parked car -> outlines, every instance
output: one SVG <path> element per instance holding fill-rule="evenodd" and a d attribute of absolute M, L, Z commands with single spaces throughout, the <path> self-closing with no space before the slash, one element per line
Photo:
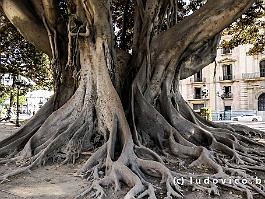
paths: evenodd
<path fill-rule="evenodd" d="M 258 121 L 262 121 L 262 117 L 260 116 L 259 116 L 252 114 L 247 114 L 239 116 L 235 117 L 232 117 L 231 120 L 234 121 L 247 121 L 245 122 L 250 121 L 256 122 Z"/>

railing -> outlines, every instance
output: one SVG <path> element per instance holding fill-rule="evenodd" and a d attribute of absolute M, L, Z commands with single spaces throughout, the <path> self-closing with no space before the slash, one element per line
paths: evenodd
<path fill-rule="evenodd" d="M 202 99 L 202 95 L 200 94 L 194 94 L 193 98 L 196 99 Z"/>
<path fill-rule="evenodd" d="M 205 83 L 206 82 L 206 78 L 192 78 L 190 79 L 191 83 Z"/>
<path fill-rule="evenodd" d="M 261 77 L 265 77 L 265 72 L 256 72 L 252 73 L 243 73 L 242 76 L 243 79 L 255 79 Z"/>
<path fill-rule="evenodd" d="M 201 78 L 194 78 L 194 82 L 203 82 L 203 79 Z"/>
<path fill-rule="evenodd" d="M 225 99 L 232 98 L 233 98 L 233 94 L 230 92 L 228 93 L 224 93 L 222 97 Z"/>
<path fill-rule="evenodd" d="M 232 54 L 232 49 L 228 48 L 223 48 L 221 52 L 222 55 Z"/>
<path fill-rule="evenodd" d="M 223 75 L 225 76 L 219 77 L 219 80 L 223 81 L 224 80 L 233 80 L 233 75 Z"/>

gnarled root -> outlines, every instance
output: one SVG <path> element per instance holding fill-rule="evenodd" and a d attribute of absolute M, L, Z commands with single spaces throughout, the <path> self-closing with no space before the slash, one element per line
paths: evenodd
<path fill-rule="evenodd" d="M 78 196 L 77 198 L 81 198 L 93 190 L 96 191 L 90 196 L 93 197 L 101 198 L 105 195 L 103 187 L 113 185 L 116 192 L 122 188 L 120 182 L 123 182 L 130 187 L 132 187 L 125 196 L 124 199 L 143 198 L 148 195 L 151 198 L 156 198 L 155 187 L 152 183 L 147 181 L 145 176 L 146 174 L 157 177 L 161 177 L 161 182 L 165 183 L 167 191 L 167 197 L 169 198 L 173 197 L 182 198 L 182 191 L 180 187 L 176 184 L 174 184 L 173 175 L 171 171 L 166 167 L 162 164 L 153 160 L 145 160 L 137 157 L 136 154 L 129 154 L 130 159 L 124 160 L 120 159 L 116 161 L 108 161 L 100 168 L 106 168 L 108 164 L 111 164 L 110 168 L 105 171 L 103 178 L 99 178 L 99 174 L 98 167 L 103 163 L 100 163 L 91 169 L 92 175 L 90 175 L 94 177 L 93 182 L 90 188 Z"/>
<path fill-rule="evenodd" d="M 248 183 L 256 181 L 251 174 L 255 170 L 264 171 L 264 145 L 246 137 L 250 134 L 245 133 L 244 136 L 239 130 L 244 127 L 221 125 L 216 125 L 201 118 L 194 113 L 178 92 L 172 93 L 171 89 L 168 89 L 165 83 L 159 100 L 159 106 L 152 105 L 144 96 L 138 86 L 134 87 L 136 123 L 137 129 L 141 129 L 141 136 L 145 138 L 145 143 L 151 143 L 150 147 L 155 147 L 151 144 L 156 142 L 157 150 L 164 154 L 171 154 L 185 160 L 181 163 L 183 168 L 189 171 L 189 168 L 195 168 L 194 172 L 199 174 L 184 173 L 178 174 L 186 177 L 184 181 L 195 189 L 204 190 L 211 194 L 219 195 L 219 191 L 217 185 L 226 186 L 229 179 L 233 180 L 231 188 L 245 192 L 248 198 L 250 198 L 257 193 L 264 196 L 265 192 L 263 186 L 250 186 L 243 183 L 233 183 L 238 180 L 241 181 L 246 179 Z M 191 185 L 188 180 L 191 176 L 195 179 L 201 179 L 201 182 L 205 177 L 218 182 L 208 185 L 203 184 L 197 185 Z M 210 174 L 201 173 L 203 168 Z M 255 131 L 247 127 L 245 131 Z M 154 135 L 154 128 L 159 134 Z M 222 183 L 222 179 L 226 179 L 226 183 Z M 136 118 L 144 118 L 142 121 Z M 152 123 L 152 128 L 149 127 Z"/>
<path fill-rule="evenodd" d="M 33 136 L 45 121 L 52 113 L 53 111 L 53 107 L 54 97 L 51 97 L 47 103 L 39 110 L 27 124 L 18 129 L 16 133 L 9 137 L 1 141 L 0 142 L 0 157 L 3 156 L 8 155 L 7 159 L 9 159 L 19 151 L 23 145 L 25 143 Z M 0 162 L 2 162 L 1 159 Z"/>
<path fill-rule="evenodd" d="M 227 128 L 211 125 L 198 118 L 191 110 L 182 113 L 187 106 L 176 99 L 174 107 L 169 93 L 164 93 L 160 100 L 160 108 L 152 106 L 145 98 L 137 86 L 134 95 L 133 132 L 129 127 L 123 110 L 115 95 L 107 98 L 103 95 L 95 103 L 92 87 L 81 85 L 77 92 L 66 105 L 51 114 L 34 135 L 30 137 L 22 150 L 11 160 L 19 164 L 21 168 L 0 177 L 0 181 L 6 181 L 10 177 L 23 172 L 29 172 L 34 167 L 43 165 L 48 161 L 58 161 L 62 163 L 75 162 L 82 150 L 97 149 L 82 167 L 78 174 L 93 181 L 91 187 L 76 198 L 81 198 L 88 194 L 92 193 L 91 197 L 102 198 L 106 195 L 103 188 L 113 185 L 115 191 L 119 191 L 124 183 L 131 188 L 125 196 L 125 199 L 142 198 L 157 198 L 158 193 L 156 178 L 161 179 L 162 191 L 165 191 L 165 199 L 183 197 L 181 188 L 174 179 L 184 177 L 184 184 L 200 190 L 206 191 L 210 194 L 219 195 L 218 185 L 230 187 L 245 192 L 248 198 L 252 198 L 255 193 L 265 196 L 263 185 L 246 184 L 241 180 L 246 179 L 249 183 L 255 180 L 251 172 L 255 170 L 264 171 L 264 146 L 252 140 L 231 127 Z M 189 184 L 189 177 L 200 179 L 208 178 L 212 182 L 208 185 Z M 176 157 L 183 162 L 180 166 L 175 163 L 164 164 L 165 154 L 170 158 Z M 221 183 L 223 179 L 233 180 L 231 184 Z M 110 104 L 114 106 L 108 106 L 108 100 L 113 100 Z M 242 181 L 235 183 L 237 179 Z M 191 168 L 194 174 L 190 173 Z"/>
<path fill-rule="evenodd" d="M 161 144 L 156 147 L 147 144 L 146 146 L 141 145 L 139 141 L 134 140 L 126 123 L 123 116 L 119 113 L 113 113 L 113 123 L 108 129 L 105 136 L 106 140 L 92 155 L 83 166 L 78 174 L 93 181 L 91 187 L 76 198 L 82 198 L 89 193 L 91 197 L 100 198 L 105 197 L 104 187 L 114 186 L 115 191 L 120 191 L 123 182 L 131 188 L 125 196 L 126 199 L 141 198 L 157 198 L 158 192 L 157 185 L 153 179 L 157 178 L 161 179 L 161 186 L 166 190 L 165 198 L 182 198 L 182 188 L 175 182 L 175 178 L 185 178 L 185 185 L 191 186 L 194 189 L 206 191 L 210 194 L 219 195 L 219 185 L 228 187 L 245 192 L 248 198 L 252 198 L 255 193 L 265 196 L 263 185 L 246 184 L 241 180 L 245 179 L 252 183 L 255 179 L 249 173 L 254 169 L 263 171 L 264 161 L 264 153 L 252 148 L 252 142 L 233 131 L 227 130 L 222 134 L 218 134 L 212 127 L 208 129 L 196 126 L 187 120 L 186 123 L 178 123 L 178 129 L 185 128 L 191 135 L 187 136 L 175 128 L 175 124 L 170 124 L 155 108 L 149 109 L 149 115 L 145 117 L 144 123 L 137 121 L 136 125 L 137 129 L 141 130 L 141 136 L 145 135 L 147 141 Z M 49 139 L 43 139 L 42 143 L 38 144 L 33 140 L 38 138 L 47 126 L 43 126 L 28 142 L 24 148 L 16 158 L 23 166 L 17 170 L 0 177 L 0 181 L 6 181 L 10 177 L 23 172 L 29 172 L 33 167 L 45 164 L 45 162 L 52 159 L 63 160 L 62 163 L 75 162 L 82 150 L 85 142 L 92 142 L 95 137 L 95 114 L 92 106 L 85 105 L 81 103 L 74 109 L 76 117 L 72 120 L 71 124 L 65 125 L 62 118 L 60 128 L 48 127 L 55 130 Z M 183 160 L 184 171 L 172 171 L 172 165 L 165 165 L 161 157 L 162 154 L 174 155 Z M 189 177 L 203 180 L 208 177 L 211 181 L 210 185 L 199 184 L 189 184 Z M 163 132 L 159 137 L 152 137 L 153 129 Z M 151 123 L 156 119 L 155 127 L 150 130 L 146 124 Z M 195 171 L 199 169 L 196 175 L 188 172 L 191 167 Z M 221 183 L 223 179 L 232 180 L 231 184 Z M 148 105 L 148 103 L 138 101 L 139 107 Z M 59 113 L 54 113 L 53 120 L 63 110 L 58 110 Z M 203 145 L 197 145 L 198 140 L 205 144 Z M 208 174 L 200 171 L 207 168 Z M 185 121 L 185 118 L 179 115 L 180 120 Z M 138 117 L 145 112 L 138 112 Z M 241 183 L 234 183 L 238 179 Z M 264 147 L 261 145 L 254 145 L 258 147 Z M 214 184 L 215 180 L 219 181 Z M 146 110 L 146 107 L 141 110 Z"/>
<path fill-rule="evenodd" d="M 87 176 L 89 172 L 94 180 L 90 188 L 78 196 L 77 198 L 81 198 L 93 190 L 96 191 L 90 196 L 93 197 L 101 198 L 105 195 L 103 187 L 106 186 L 114 185 L 115 191 L 121 190 L 121 186 L 120 182 L 123 182 L 131 188 L 124 198 L 126 199 L 141 198 L 148 196 L 151 198 L 156 198 L 155 189 L 154 185 L 146 179 L 146 175 L 160 178 L 162 183 L 164 183 L 167 191 L 167 198 L 175 197 L 180 198 L 182 197 L 181 188 L 176 184 L 174 184 L 173 174 L 162 162 L 156 153 L 141 146 L 137 146 L 134 144 L 132 139 L 127 132 L 122 132 L 125 128 L 121 126 L 117 128 L 115 124 L 111 134 L 111 138 L 101 147 L 90 158 L 83 167 L 80 172 L 83 176 Z M 119 157 L 114 157 L 115 150 L 113 148 L 117 143 L 116 137 L 117 135 L 116 131 L 122 131 L 118 135 L 124 138 L 121 142 L 123 145 Z M 143 151 L 146 153 L 145 158 L 139 156 L 143 156 Z M 147 157 L 152 157 L 155 159 L 144 159 Z M 126 133 L 129 137 L 125 138 Z M 105 153 L 107 156 L 103 159 Z M 104 176 L 101 179 L 100 176 Z"/>

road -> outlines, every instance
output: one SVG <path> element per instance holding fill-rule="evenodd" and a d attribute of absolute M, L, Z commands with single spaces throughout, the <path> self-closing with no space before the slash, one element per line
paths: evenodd
<path fill-rule="evenodd" d="M 245 125 L 252 128 L 260 130 L 264 132 L 265 132 L 265 122 L 242 122 L 239 124 Z"/>
<path fill-rule="evenodd" d="M 216 122 L 222 122 L 235 124 L 239 124 L 247 126 L 261 131 L 265 132 L 265 121 L 259 122 L 240 122 L 228 120 L 226 121 L 213 121 Z"/>

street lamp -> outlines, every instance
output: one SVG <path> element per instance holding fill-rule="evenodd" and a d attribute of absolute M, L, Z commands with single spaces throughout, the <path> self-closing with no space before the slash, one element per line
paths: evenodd
<path fill-rule="evenodd" d="M 19 75 L 17 75 L 15 80 L 14 83 L 14 84 L 17 88 L 17 95 L 16 93 L 17 97 L 16 95 L 17 99 L 17 103 L 15 104 L 17 104 L 16 111 L 16 125 L 17 127 L 21 126 L 19 124 L 19 90 L 22 83 L 21 79 Z"/>
<path fill-rule="evenodd" d="M 14 83 L 17 88 L 17 103 L 16 118 L 16 124 L 14 124 L 18 127 L 20 126 L 19 121 L 19 116 L 20 112 L 19 107 L 20 107 L 19 102 L 20 88 L 23 87 L 27 86 L 26 82 L 23 80 L 22 80 L 20 75 L 17 75 L 15 80 Z"/>

